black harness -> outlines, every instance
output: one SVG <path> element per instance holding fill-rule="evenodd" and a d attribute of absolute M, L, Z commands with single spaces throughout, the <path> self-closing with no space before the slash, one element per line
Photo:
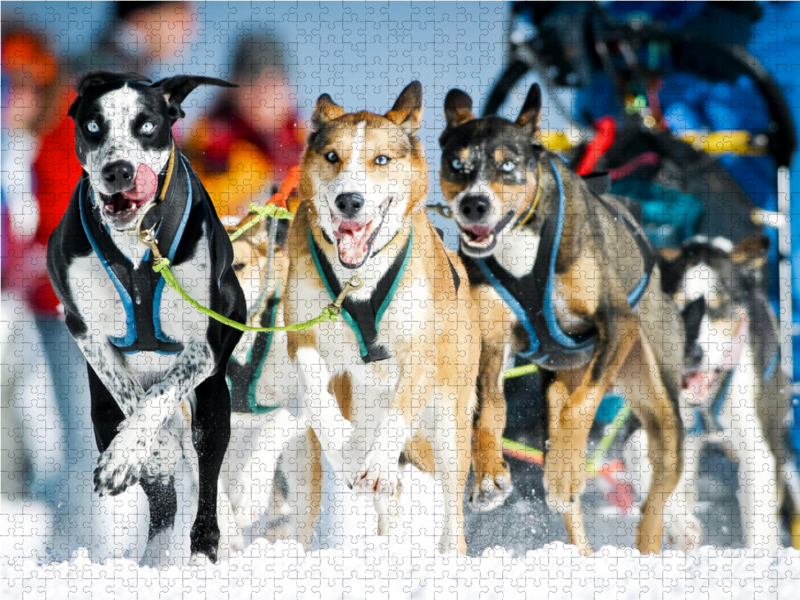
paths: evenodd
<path fill-rule="evenodd" d="M 153 271 L 151 250 L 147 250 L 138 268 L 122 253 L 113 240 L 106 225 L 100 219 L 91 217 L 91 211 L 100 209 L 93 202 L 89 178 L 84 174 L 76 189 L 83 229 L 95 253 L 99 258 L 121 299 L 126 315 L 126 334 L 121 337 L 109 336 L 109 341 L 121 351 L 128 354 L 147 351 L 163 354 L 175 354 L 183 351 L 183 344 L 167 336 L 162 330 L 160 322 L 160 307 L 165 281 L 161 275 Z M 169 248 L 166 257 L 173 260 L 186 225 L 192 206 L 192 183 L 182 156 L 178 155 L 164 198 L 147 215 L 148 220 L 152 215 L 161 222 L 156 233 L 160 248 Z"/>
<path fill-rule="evenodd" d="M 479 270 L 479 277 L 492 286 L 514 313 L 528 336 L 528 348 L 518 354 L 525 360 L 536 363 L 549 370 L 567 370 L 584 366 L 590 361 L 597 341 L 598 333 L 595 328 L 580 334 L 570 334 L 564 331 L 558 321 L 553 298 L 553 289 L 557 256 L 563 231 L 566 213 L 566 200 L 561 173 L 550 158 L 549 163 L 557 185 L 557 214 L 546 218 L 542 227 L 539 247 L 533 268 L 529 274 L 519 278 L 506 271 L 493 256 L 485 259 L 465 258 L 476 264 Z M 639 247 L 644 263 L 644 272 L 638 284 L 628 295 L 627 300 L 631 307 L 636 308 L 646 289 L 656 260 L 655 252 L 645 234 L 631 216 L 617 205 L 595 193 L 595 198 L 615 218 L 623 221 Z"/>
<path fill-rule="evenodd" d="M 265 362 L 271 348 L 274 332 L 258 332 L 248 353 L 244 364 L 239 363 L 232 355 L 228 361 L 227 374 L 231 395 L 232 411 L 241 413 L 264 414 L 275 410 L 278 406 L 263 406 L 258 403 L 256 397 L 258 381 L 262 374 Z M 260 327 L 274 327 L 277 311 L 280 301 L 280 290 L 278 289 L 267 301 L 267 305 L 261 317 L 260 322 Z"/>
<path fill-rule="evenodd" d="M 365 364 L 388 359 L 390 355 L 386 347 L 377 343 L 378 329 L 381 320 L 401 280 L 410 259 L 414 234 L 413 225 L 407 242 L 388 270 L 379 281 L 371 297 L 365 300 L 355 300 L 349 294 L 343 302 L 341 313 L 344 318 L 355 334 L 360 348 L 361 359 Z M 323 251 L 317 244 L 313 236 L 309 224 L 308 239 L 312 257 L 318 272 L 331 298 L 335 300 L 342 291 L 342 287 Z"/>

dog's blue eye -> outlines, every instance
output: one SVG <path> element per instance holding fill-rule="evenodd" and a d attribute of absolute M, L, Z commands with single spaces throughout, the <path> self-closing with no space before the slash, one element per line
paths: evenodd
<path fill-rule="evenodd" d="M 324 156 L 327 161 L 331 163 L 337 163 L 339 160 L 339 158 L 335 151 L 331 151 L 327 153 Z"/>
<path fill-rule="evenodd" d="M 153 133 L 155 129 L 155 125 L 151 122 L 145 122 L 142 126 L 140 130 L 142 134 L 147 135 L 149 135 Z"/>
<path fill-rule="evenodd" d="M 515 165 L 514 161 L 508 161 L 504 162 L 501 166 L 502 171 L 509 173 L 515 170 L 516 165 Z"/>
<path fill-rule="evenodd" d="M 383 166 L 389 163 L 391 159 L 388 157 L 384 155 L 380 155 L 374 161 L 376 165 Z"/>
<path fill-rule="evenodd" d="M 98 124 L 94 121 L 89 121 L 86 125 L 87 130 L 91 133 L 98 133 L 100 129 Z"/>
<path fill-rule="evenodd" d="M 463 162 L 462 161 L 458 159 L 454 159 L 451 163 L 452 168 L 456 171 L 458 171 L 462 170 L 463 166 Z"/>

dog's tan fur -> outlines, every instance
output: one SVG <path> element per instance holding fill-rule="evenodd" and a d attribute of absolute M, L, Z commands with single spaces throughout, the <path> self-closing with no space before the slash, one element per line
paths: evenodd
<path fill-rule="evenodd" d="M 550 506 L 565 514 L 569 538 L 585 554 L 591 553 L 580 510 L 580 495 L 585 486 L 587 438 L 599 403 L 609 386 L 617 385 L 645 426 L 651 441 L 650 452 L 655 468 L 654 481 L 637 532 L 637 546 L 643 553 L 660 551 L 663 506 L 679 479 L 683 468 L 681 452 L 683 429 L 676 403 L 680 369 L 683 328 L 676 308 L 661 291 L 657 266 L 636 312 L 628 305 L 626 295 L 635 285 L 644 265 L 638 246 L 624 224 L 591 203 L 598 203 L 577 177 L 561 169 L 567 203 L 564 229 L 557 255 L 554 296 L 559 320 L 566 331 L 574 334 L 591 325 L 598 327 L 600 340 L 588 365 L 575 371 L 557 371 L 547 392 L 550 444 L 546 459 L 545 478 Z M 501 180 L 448 177 L 450 155 L 464 162 L 464 147 L 473 149 L 464 168 L 480 174 L 498 172 L 478 155 L 494 134 L 500 140 L 518 137 L 522 148 L 538 139 L 540 98 L 533 89 L 513 130 L 513 124 L 485 119 L 457 130 L 473 120 L 471 101 L 463 92 L 449 93 L 446 105 L 448 128 L 442 136 L 443 154 L 442 189 L 454 215 L 458 215 L 460 198 L 467 193 L 480 193 L 492 198 L 489 213 L 499 221 L 512 210 L 518 218 L 532 205 L 539 186 L 544 190 L 534 218 L 517 232 L 499 231 L 497 261 L 503 260 L 504 251 L 530 270 L 536 254 L 530 243 L 538 238 L 544 216 L 554 209 L 548 199 L 555 185 L 553 175 L 538 177 L 529 157 L 517 161 L 527 172 L 524 186 L 507 184 Z M 505 422 L 502 371 L 508 352 L 521 350 L 524 341 L 514 338 L 515 317 L 488 283 L 472 286 L 472 296 L 479 309 L 482 343 L 479 405 L 481 416 L 476 427 L 475 469 L 478 476 L 486 478 L 489 485 L 507 476 L 501 453 L 501 436 Z M 498 156 L 487 147 L 488 156 L 509 161 L 508 152 Z"/>
<path fill-rule="evenodd" d="M 318 315 L 331 300 L 311 258 L 307 229 L 343 284 L 355 271 L 366 285 L 353 296 L 366 299 L 391 262 L 404 247 L 413 227 L 413 242 L 408 266 L 378 328 L 379 342 L 389 349 L 390 359 L 363 365 L 354 331 L 342 320 L 288 335 L 288 351 L 298 366 L 304 389 L 304 415 L 333 465 L 357 491 L 380 492 L 376 501 L 381 534 L 392 531 L 399 493 L 397 471 L 401 455 L 434 475 L 443 484 L 445 521 L 439 550 L 465 552 L 462 499 L 470 464 L 469 430 L 474 405 L 479 345 L 478 318 L 470 299 L 466 273 L 456 255 L 447 249 L 426 216 L 423 201 L 427 192 L 427 165 L 416 134 L 421 118 L 421 87 L 413 83 L 400 95 L 393 109 L 383 116 L 367 112 L 347 114 L 326 96 L 321 96 L 314 114 L 315 131 L 304 155 L 300 188 L 302 202 L 289 234 L 290 267 L 285 307 L 287 323 L 300 323 Z M 330 235 L 333 198 L 325 194 L 340 183 L 345 172 L 348 187 L 339 191 L 371 194 L 392 199 L 376 245 L 363 265 L 354 270 L 344 269 Z M 373 162 L 376 155 L 388 156 L 392 161 L 382 167 Z M 336 401 L 328 391 L 333 374 L 342 374 L 333 385 Z M 457 291 L 450 264 L 456 269 L 461 283 Z M 336 151 L 339 161 L 333 164 L 324 155 Z"/>

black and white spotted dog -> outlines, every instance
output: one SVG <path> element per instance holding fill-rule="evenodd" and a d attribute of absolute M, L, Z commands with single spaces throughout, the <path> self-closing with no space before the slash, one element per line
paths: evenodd
<path fill-rule="evenodd" d="M 224 368 L 241 333 L 197 312 L 153 270 L 153 254 L 136 236 L 140 219 L 143 230 L 154 226 L 159 252 L 170 260 L 172 273 L 192 298 L 239 323 L 246 317 L 245 299 L 232 267 L 232 246 L 204 187 L 175 145 L 170 127 L 184 115 L 180 103 L 200 84 L 232 86 L 224 81 L 207 77 L 175 76 L 150 85 L 148 79 L 132 73 L 94 72 L 79 81 L 79 96 L 68 112 L 75 122 L 76 151 L 84 170 L 66 212 L 48 244 L 48 269 L 56 291 L 65 308 L 67 326 L 87 359 L 90 385 L 92 422 L 101 456 L 94 475 L 95 490 L 101 494 L 117 495 L 139 481 L 150 502 L 150 529 L 143 564 L 154 564 L 164 560 L 178 505 L 173 476 L 183 449 L 176 427 L 185 417 L 190 419 L 199 469 L 198 512 L 191 531 L 192 562 L 216 561 L 220 533 L 217 522 L 217 480 L 230 435 L 230 399 Z"/>

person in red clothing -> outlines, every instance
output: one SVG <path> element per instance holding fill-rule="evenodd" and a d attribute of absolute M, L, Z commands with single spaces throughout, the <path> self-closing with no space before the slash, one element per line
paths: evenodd
<path fill-rule="evenodd" d="M 23 31 L 13 31 L 4 36 L 2 64 L 9 97 L 4 115 L 4 127 L 7 138 L 3 151 L 6 165 L 4 188 L 10 221 L 5 231 L 7 248 L 3 278 L 3 289 L 17 289 L 29 303 L 36 315 L 56 316 L 59 305 L 48 279 L 44 256 L 47 241 L 60 220 L 70 200 L 71 192 L 81 175 L 81 167 L 75 154 L 73 125 L 67 115 L 70 104 L 76 94 L 67 85 L 55 56 L 36 35 Z"/>
<path fill-rule="evenodd" d="M 184 150 L 209 193 L 220 216 L 244 217 L 251 202 L 259 202 L 287 177 L 290 168 L 298 164 L 303 150 L 303 132 L 298 116 L 292 87 L 289 83 L 282 45 L 273 38 L 258 36 L 247 36 L 239 45 L 235 53 L 234 70 L 229 79 L 241 87 L 225 91 L 216 106 L 191 129 Z"/>
<path fill-rule="evenodd" d="M 22 448 L 7 449 L 8 437 L 3 437 L 3 455 L 21 453 L 30 458 L 19 480 L 25 484 L 21 491 L 41 500 L 56 495 L 53 490 L 60 488 L 66 478 L 67 450 L 62 438 L 70 436 L 65 417 L 71 395 L 66 386 L 67 370 L 62 368 L 65 362 L 77 360 L 77 347 L 66 339 L 66 328 L 58 319 L 56 300 L 47 276 L 45 247 L 50 234 L 63 213 L 80 170 L 71 145 L 73 132 L 57 135 L 67 120 L 69 101 L 62 83 L 60 64 L 39 34 L 16 28 L 3 31 L 2 48 L 3 108 L 2 237 L 2 295 L 4 315 L 0 329 L 3 340 L 3 415 L 18 421 L 13 439 L 21 440 Z M 41 158 L 61 146 L 69 147 L 70 157 L 63 152 L 49 161 L 46 175 L 34 166 Z M 57 339 L 60 329 L 64 335 Z"/>
<path fill-rule="evenodd" d="M 83 171 L 76 155 L 74 145 L 74 126 L 71 119 L 67 117 L 69 106 L 77 95 L 75 90 L 65 90 L 61 95 L 62 101 L 54 108 L 54 126 L 45 128 L 40 135 L 39 151 L 33 163 L 33 179 L 39 204 L 39 225 L 36 231 L 34 242 L 45 247 L 50 236 L 60 221 L 69 203 L 73 191 Z M 57 315 L 60 304 L 48 279 L 32 290 L 31 301 L 32 305 L 37 312 L 44 315 Z"/>

